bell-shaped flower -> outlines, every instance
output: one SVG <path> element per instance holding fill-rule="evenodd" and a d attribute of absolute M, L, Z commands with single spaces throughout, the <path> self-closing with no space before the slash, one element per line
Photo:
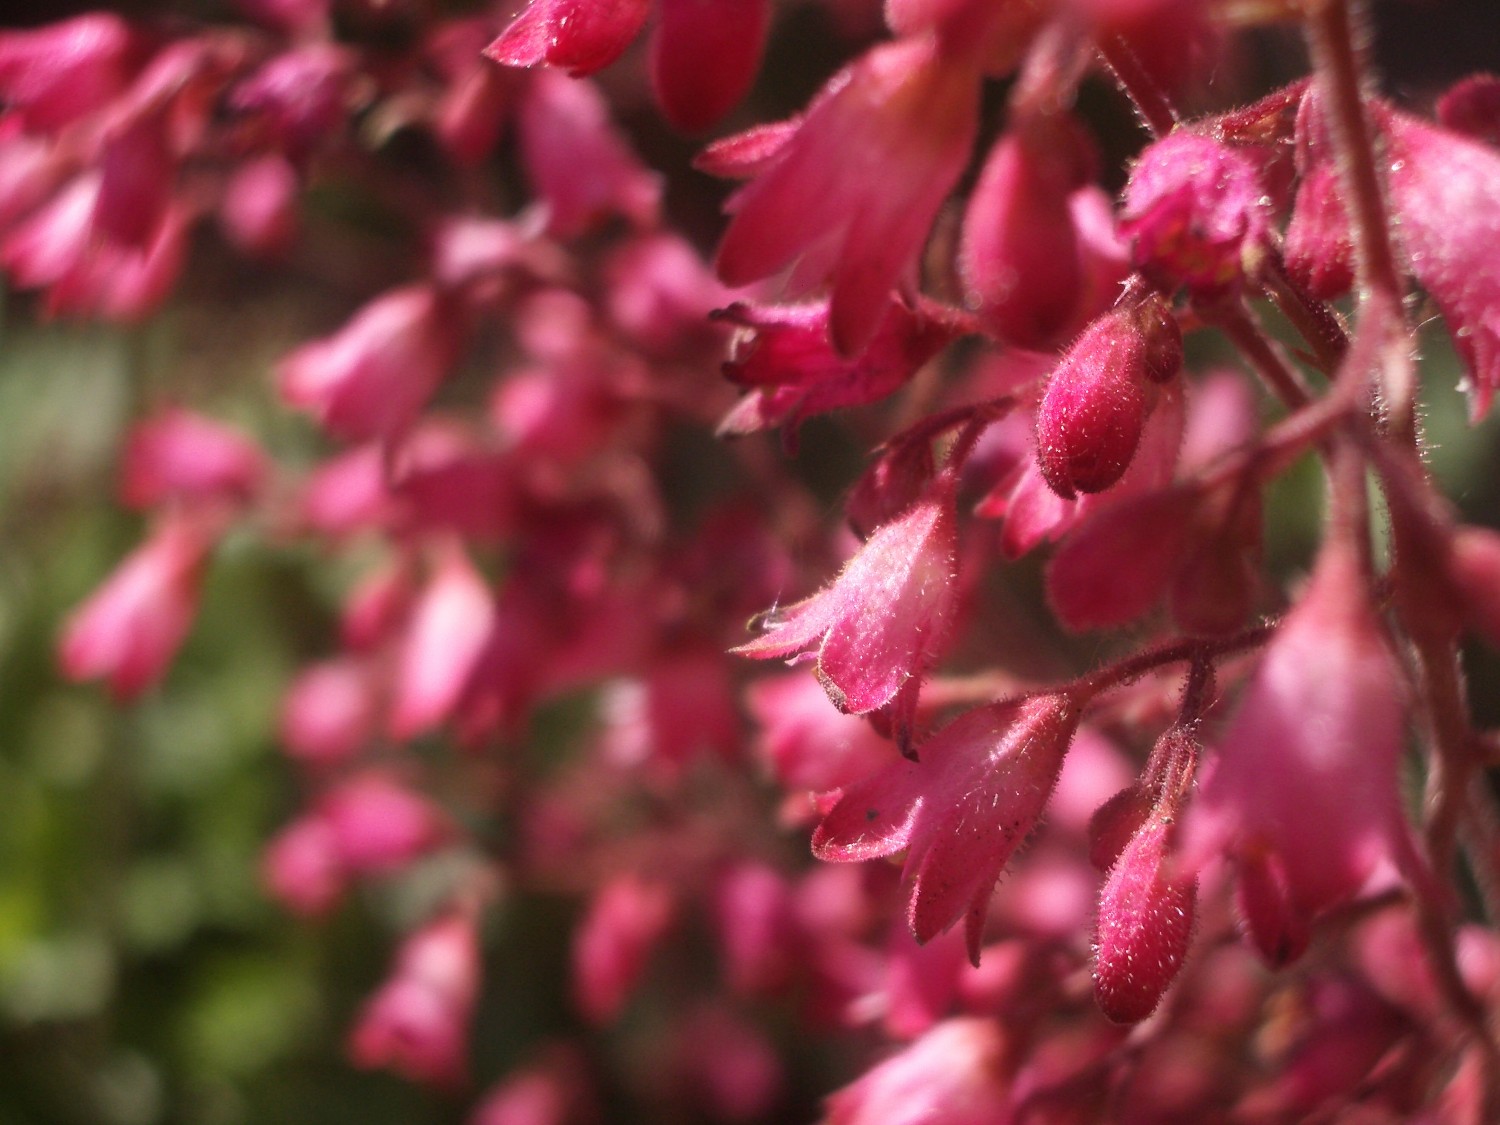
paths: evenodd
<path fill-rule="evenodd" d="M 1353 898 L 1382 861 L 1400 858 L 1407 830 L 1398 793 L 1404 710 L 1398 670 L 1370 601 L 1364 574 L 1350 547 L 1335 539 L 1325 543 L 1305 592 L 1278 628 L 1219 746 L 1217 757 L 1188 816 L 1184 848 L 1189 870 L 1226 850 L 1239 872 L 1241 905 L 1254 943 L 1268 961 L 1280 965 L 1300 955 L 1320 914 Z"/>
<path fill-rule="evenodd" d="M 940 1121 L 945 1125 L 989 1125 L 1006 1119 L 1010 1103 L 1006 1041 L 997 1020 L 963 1017 L 942 1022 L 895 1056 L 890 1057 L 828 1098 L 824 1125 L 927 1125 Z"/>
<path fill-rule="evenodd" d="M 733 651 L 753 658 L 776 658 L 816 649 L 817 676 L 838 709 L 859 715 L 891 705 L 904 690 L 913 706 L 916 686 L 942 653 L 952 627 L 957 585 L 955 479 L 946 473 L 900 517 L 878 528 L 831 585 L 809 598 L 763 617 L 766 634 Z"/>
<path fill-rule="evenodd" d="M 367 305 L 335 334 L 300 346 L 279 363 L 277 375 L 282 396 L 289 404 L 312 412 L 333 435 L 350 440 L 394 437 L 409 426 L 457 359 L 461 329 L 459 313 L 446 297 L 428 286 L 414 285 L 390 291 Z"/>
<path fill-rule="evenodd" d="M 582 1012 L 592 1023 L 605 1024 L 619 1016 L 646 967 L 649 956 L 673 921 L 674 905 L 671 891 L 665 884 L 631 873 L 614 878 L 598 892 L 574 935 L 572 954 L 574 996 Z"/>
<path fill-rule="evenodd" d="M 1493 218 L 1500 210 L 1500 151 L 1482 143 L 1389 109 L 1379 117 L 1386 133 L 1390 192 L 1410 270 L 1437 304 L 1451 332 L 1455 348 L 1467 368 L 1471 419 L 1483 418 L 1500 383 L 1500 277 L 1492 267 L 1497 246 Z"/>
<path fill-rule="evenodd" d="M 0 101 L 22 113 L 30 129 L 41 132 L 56 130 L 108 104 L 123 91 L 132 73 L 137 44 L 128 23 L 113 13 L 95 12 L 29 30 L 9 29 L 0 34 Z"/>
<path fill-rule="evenodd" d="M 1210 298 L 1239 288 L 1247 258 L 1260 250 L 1269 234 L 1271 205 L 1256 155 L 1244 148 L 1181 128 L 1148 147 L 1137 161 L 1126 189 L 1122 233 L 1133 242 L 1132 258 L 1137 268 L 1169 291 L 1184 286 L 1192 296 Z"/>
<path fill-rule="evenodd" d="M 483 52 L 500 65 L 520 67 L 546 66 L 559 69 L 576 78 L 590 75 L 614 62 L 640 32 L 649 10 L 649 0 L 533 0 Z"/>
<path fill-rule="evenodd" d="M 831 81 L 765 169 L 730 201 L 734 216 L 720 246 L 717 264 L 721 278 L 734 287 L 776 274 L 801 259 L 792 288 L 808 289 L 826 280 L 831 282 L 830 328 L 833 344 L 845 356 L 859 353 L 875 334 L 888 304 L 890 291 L 914 265 L 937 211 L 966 164 L 977 122 L 978 75 L 969 63 L 945 56 L 931 37 L 922 37 L 879 45 Z"/>
<path fill-rule="evenodd" d="M 319 40 L 275 56 L 228 92 L 228 108 L 247 119 L 241 125 L 268 148 L 283 154 L 300 168 L 344 125 L 350 114 L 350 88 L 354 73 L 354 58 L 347 49 Z"/>
<path fill-rule="evenodd" d="M 255 443 L 236 430 L 201 415 L 179 408 L 171 408 L 132 427 L 121 463 L 119 491 L 122 502 L 135 509 L 151 508 L 172 501 L 225 501 L 240 505 L 257 494 L 266 473 L 265 457 Z"/>
<path fill-rule="evenodd" d="M 1071 323 L 1083 293 L 1083 263 L 1070 195 L 1088 180 L 1093 155 L 1086 136 L 1072 119 L 1061 116 L 1024 121 L 1001 137 L 987 159 L 966 209 L 958 262 L 969 303 L 1001 341 L 1015 346 L 1041 349 L 1053 344 Z"/>
<path fill-rule="evenodd" d="M 336 906 L 347 888 L 349 875 L 340 857 L 336 833 L 325 817 L 315 811 L 299 818 L 283 828 L 266 844 L 261 861 L 261 880 L 266 890 L 281 906 L 300 917 L 309 918 L 325 915 Z"/>
<path fill-rule="evenodd" d="M 196 611 L 203 570 L 212 542 L 211 536 L 195 523 L 179 517 L 165 520 L 69 618 L 59 643 L 59 659 L 63 673 L 71 680 L 106 679 L 115 698 L 129 702 L 161 679 L 189 630 Z"/>
<path fill-rule="evenodd" d="M 270 154 L 246 161 L 233 171 L 226 182 L 218 210 L 219 225 L 228 241 L 238 250 L 252 257 L 273 259 L 281 257 L 290 249 L 298 232 L 297 200 L 301 185 L 293 165 L 281 155 Z"/>
<path fill-rule="evenodd" d="M 826 696 L 812 679 L 799 671 L 756 679 L 746 691 L 746 706 L 759 728 L 755 749 L 776 782 L 784 788 L 823 792 L 853 784 L 887 762 L 892 751 L 889 743 L 875 732 L 867 721 L 829 708 Z"/>
<path fill-rule="evenodd" d="M 536 195 L 545 208 L 546 230 L 555 237 L 569 239 L 585 234 L 610 218 L 618 216 L 641 228 L 654 225 L 661 205 L 662 178 L 645 166 L 613 124 L 605 97 L 591 81 L 569 79 L 551 72 L 541 72 L 530 82 L 521 106 L 518 125 L 522 162 Z"/>
<path fill-rule="evenodd" d="M 456 707 L 489 639 L 494 613 L 494 598 L 490 587 L 457 545 L 443 551 L 436 569 L 425 589 L 417 597 L 397 661 L 389 728 L 393 738 L 405 740 L 426 732 L 444 721 Z"/>
<path fill-rule="evenodd" d="M 349 872 L 366 875 L 386 875 L 404 868 L 451 836 L 450 823 L 437 805 L 387 772 L 370 771 L 348 779 L 319 799 L 315 811 L 332 830 L 339 862 Z"/>
<path fill-rule="evenodd" d="M 660 22 L 651 41 L 651 71 L 653 90 L 667 120 L 681 130 L 698 131 L 715 123 L 741 100 L 754 80 L 765 44 L 771 13 L 769 0 L 718 0 L 713 4 L 698 0 L 660 0 Z"/>
<path fill-rule="evenodd" d="M 842 356 L 829 341 L 830 307 L 826 301 L 797 305 L 763 306 L 737 302 L 717 314 L 717 318 L 741 328 L 732 341 L 724 372 L 732 382 L 751 390 L 719 424 L 720 434 L 742 434 L 785 423 L 791 436 L 804 418 L 819 413 L 874 402 L 895 392 L 961 333 L 957 323 L 924 303 L 911 307 L 898 300 L 889 301 L 868 343 L 856 355 Z"/>
<path fill-rule="evenodd" d="M 279 727 L 281 740 L 288 754 L 309 765 L 328 766 L 344 763 L 356 756 L 371 740 L 375 729 L 376 691 L 372 669 L 364 663 L 348 657 L 323 662 L 303 669 L 289 687 L 283 699 Z"/>
<path fill-rule="evenodd" d="M 824 860 L 857 861 L 907 850 L 903 880 L 908 892 L 908 922 L 918 942 L 926 942 L 964 918 L 970 959 L 977 963 L 990 894 L 1006 864 L 1037 823 L 1055 785 L 1080 716 L 1080 706 L 1066 694 L 1050 694 L 992 704 L 966 712 L 920 746 L 920 761 L 902 761 L 847 789 L 814 832 L 813 851 Z"/>
<path fill-rule="evenodd" d="M 348 1039 L 349 1058 L 360 1068 L 387 1067 L 409 1079 L 441 1088 L 459 1087 L 467 1079 L 466 1040 L 481 981 L 479 944 L 474 919 L 464 912 L 454 911 L 410 935 L 400 947 L 392 973 L 363 1009 Z"/>

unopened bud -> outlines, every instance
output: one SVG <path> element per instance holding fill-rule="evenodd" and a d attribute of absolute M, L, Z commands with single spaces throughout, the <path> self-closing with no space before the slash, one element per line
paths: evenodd
<path fill-rule="evenodd" d="M 1151 1015 L 1180 969 L 1192 935 L 1197 882 L 1190 878 L 1173 878 L 1168 867 L 1172 819 L 1159 813 L 1147 821 L 1126 846 L 1108 876 L 1100 898 L 1094 970 L 1096 1000 L 1107 1017 L 1119 1023 L 1134 1023 Z"/>
<path fill-rule="evenodd" d="M 1070 500 L 1078 493 L 1102 492 L 1118 482 L 1134 455 L 1155 397 L 1150 384 L 1165 382 L 1181 364 L 1181 335 L 1163 301 L 1153 296 L 1138 304 L 1118 307 L 1093 322 L 1063 358 L 1050 379 L 1038 413 L 1037 426 L 1038 465 L 1046 481 L 1057 494 Z"/>

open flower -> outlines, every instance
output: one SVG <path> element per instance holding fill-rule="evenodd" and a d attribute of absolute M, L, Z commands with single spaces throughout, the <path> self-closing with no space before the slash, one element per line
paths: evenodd
<path fill-rule="evenodd" d="M 902 705 L 915 705 L 915 688 L 942 650 L 950 632 L 955 604 L 957 535 L 953 477 L 946 473 L 901 516 L 877 529 L 831 585 L 812 597 L 766 617 L 767 634 L 733 650 L 756 659 L 788 656 L 816 646 L 817 673 L 832 702 L 843 711 L 861 715 L 892 704 L 906 687 L 911 694 Z"/>
<path fill-rule="evenodd" d="M 992 704 L 966 712 L 922 745 L 920 762 L 900 762 L 847 789 L 812 837 L 814 852 L 824 860 L 855 861 L 907 851 L 903 880 L 909 891 L 908 922 L 919 943 L 929 941 L 964 917 L 970 958 L 976 965 L 991 891 L 1004 867 L 1038 821 L 1056 783 L 1081 712 L 1075 700 L 1063 693 Z"/>
<path fill-rule="evenodd" d="M 773 275 L 801 259 L 794 286 L 805 289 L 831 279 L 831 336 L 841 353 L 857 354 L 876 332 L 892 289 L 913 264 L 939 207 L 964 168 L 976 126 L 979 82 L 971 64 L 945 56 L 932 38 L 922 37 L 878 46 L 829 83 L 791 138 L 782 144 L 764 171 L 731 200 L 735 214 L 718 251 L 719 275 L 733 287 Z"/>

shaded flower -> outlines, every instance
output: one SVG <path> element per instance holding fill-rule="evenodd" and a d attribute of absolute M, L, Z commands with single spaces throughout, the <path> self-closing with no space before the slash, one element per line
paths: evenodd
<path fill-rule="evenodd" d="M 185 637 L 195 615 L 204 564 L 212 544 L 207 532 L 191 521 L 173 517 L 160 523 L 145 542 L 123 560 L 106 582 L 70 615 L 59 643 L 59 659 L 64 675 L 73 680 L 106 679 L 113 694 L 121 701 L 132 700 L 161 679 Z"/>
<path fill-rule="evenodd" d="M 945 1021 L 897 1054 L 878 1065 L 828 1098 L 824 1125 L 926 1125 L 940 1121 L 945 1125 L 989 1125 L 1005 1119 L 1008 1106 L 1007 1043 L 995 1020 L 966 1018 Z"/>
<path fill-rule="evenodd" d="M 276 371 L 281 394 L 291 405 L 311 411 L 332 434 L 350 440 L 393 437 L 408 427 L 457 359 L 460 331 L 458 312 L 447 299 L 429 286 L 415 285 L 390 291 L 368 304 L 335 334 L 299 347 L 280 362 Z"/>
<path fill-rule="evenodd" d="M 660 0 L 660 21 L 651 44 L 651 78 L 656 98 L 666 118 L 678 128 L 693 131 L 709 127 L 735 106 L 749 89 L 759 67 L 769 25 L 771 4 L 766 0 Z"/>
<path fill-rule="evenodd" d="M 1324 547 L 1304 595 L 1282 622 L 1220 743 L 1216 762 L 1188 816 L 1185 846 L 1190 869 L 1223 850 L 1233 858 L 1239 871 L 1241 903 L 1252 939 L 1267 961 L 1280 965 L 1301 955 L 1318 915 L 1352 898 L 1381 862 L 1401 855 L 1407 830 L 1401 808 L 1398 779 L 1404 727 L 1400 677 L 1370 602 L 1363 573 L 1350 547 L 1331 539 Z"/>
<path fill-rule="evenodd" d="M 465 1081 L 468 1027 L 479 990 L 481 971 L 477 933 L 472 918 L 456 911 L 429 924 L 406 939 L 398 953 L 392 973 L 363 1009 L 349 1037 L 348 1052 L 355 1065 L 364 1068 L 387 1067 L 412 1080 L 439 1087 L 457 1087 Z"/>

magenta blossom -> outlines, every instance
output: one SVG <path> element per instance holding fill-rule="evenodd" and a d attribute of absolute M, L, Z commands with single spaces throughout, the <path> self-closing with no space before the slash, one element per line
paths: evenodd
<path fill-rule="evenodd" d="M 730 202 L 735 213 L 719 250 L 718 269 L 725 282 L 736 287 L 777 273 L 800 260 L 793 287 L 803 289 L 831 279 L 831 336 L 839 352 L 857 355 L 876 332 L 891 291 L 914 264 L 935 214 L 966 163 L 977 119 L 977 76 L 970 64 L 946 57 L 929 37 L 879 45 L 828 84 L 791 139 L 785 142 L 762 173 Z"/>
<path fill-rule="evenodd" d="M 163 522 L 69 618 L 58 647 L 63 673 L 72 680 L 106 679 L 114 696 L 121 701 L 132 700 L 161 679 L 191 626 L 196 610 L 203 569 L 213 541 L 203 528 L 184 518 L 173 518 Z"/>
<path fill-rule="evenodd" d="M 1332 540 L 1325 545 L 1305 593 L 1278 629 L 1219 747 L 1216 763 L 1187 822 L 1186 848 L 1190 867 L 1227 848 L 1239 870 L 1241 901 L 1252 938 L 1266 959 L 1277 964 L 1295 959 L 1306 946 L 1317 915 L 1352 898 L 1382 861 L 1399 859 L 1406 841 L 1398 778 L 1404 731 L 1400 676 L 1366 592 L 1364 575 L 1350 547 Z"/>
<path fill-rule="evenodd" d="M 897 1055 L 892 1056 L 828 1099 L 827 1125 L 979 1125 L 1007 1120 L 1008 1090 L 1006 1067 L 1006 1041 L 994 1020 L 967 1018 L 942 1022 Z"/>
<path fill-rule="evenodd" d="M 929 941 L 964 917 L 970 959 L 977 964 L 990 895 L 1002 870 L 1037 822 L 1053 790 L 1080 716 L 1079 706 L 1068 695 L 1056 694 L 998 703 L 966 712 L 922 745 L 920 762 L 899 762 L 847 789 L 812 837 L 814 852 L 824 860 L 857 861 L 907 850 L 903 880 L 908 889 L 908 922 L 919 943 Z"/>
<path fill-rule="evenodd" d="M 901 711 L 909 716 L 920 680 L 941 654 L 951 630 L 956 600 L 956 558 L 957 536 L 953 476 L 946 473 L 900 517 L 878 528 L 830 586 L 799 603 L 766 616 L 767 634 L 734 650 L 739 654 L 761 659 L 790 656 L 816 646 L 817 674 L 830 698 L 840 710 L 860 715 L 891 705 L 903 694 Z"/>
<path fill-rule="evenodd" d="M 427 286 L 411 286 L 388 292 L 365 306 L 338 333 L 301 346 L 281 361 L 277 372 L 282 395 L 291 405 L 311 411 L 334 435 L 351 440 L 392 437 L 408 427 L 456 360 L 459 348 L 460 327 L 458 314 L 447 298 Z"/>
<path fill-rule="evenodd" d="M 363 1068 L 388 1067 L 416 1081 L 450 1089 L 465 1082 L 468 1026 L 479 991 L 481 971 L 477 936 L 473 919 L 457 912 L 431 923 L 408 938 L 399 951 L 392 976 L 368 1002 L 350 1036 L 348 1049 L 353 1063 Z"/>

